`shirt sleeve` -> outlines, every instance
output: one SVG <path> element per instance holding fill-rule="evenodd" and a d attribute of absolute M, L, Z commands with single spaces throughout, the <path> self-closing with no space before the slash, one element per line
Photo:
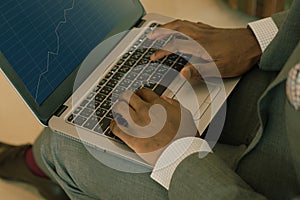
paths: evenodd
<path fill-rule="evenodd" d="M 270 17 L 249 23 L 248 25 L 251 29 L 256 37 L 261 49 L 263 53 L 264 51 L 274 38 L 276 35 L 278 31 L 278 28 L 275 23 L 271 17 Z"/>
<path fill-rule="evenodd" d="M 184 137 L 186 138 L 182 138 L 175 141 L 170 145 L 166 148 L 159 158 L 151 174 L 151 178 L 160 184 L 168 190 L 169 188 L 172 176 L 176 168 L 180 163 L 183 160 L 190 155 L 197 152 L 204 152 L 198 155 L 202 157 L 211 152 L 211 149 L 206 141 L 202 139 L 194 137 Z"/>

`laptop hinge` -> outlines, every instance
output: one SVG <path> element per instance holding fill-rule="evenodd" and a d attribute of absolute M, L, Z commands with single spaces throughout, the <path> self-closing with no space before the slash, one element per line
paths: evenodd
<path fill-rule="evenodd" d="M 139 19 L 135 25 L 134 26 L 135 28 L 139 28 L 144 24 L 146 20 L 142 19 Z"/>
<path fill-rule="evenodd" d="M 68 107 L 68 106 L 63 105 L 61 106 L 60 106 L 58 110 L 54 113 L 55 116 L 60 117 L 63 113 Z"/>

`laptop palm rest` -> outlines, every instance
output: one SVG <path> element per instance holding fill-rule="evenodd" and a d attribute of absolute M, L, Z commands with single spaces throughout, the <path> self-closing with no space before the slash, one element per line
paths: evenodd
<path fill-rule="evenodd" d="M 217 85 L 212 83 L 205 83 L 204 81 L 200 80 L 194 80 L 192 81 L 186 81 L 174 96 L 174 98 L 178 100 L 181 104 L 184 107 L 189 110 L 192 114 L 195 122 L 199 122 L 199 120 L 208 109 L 208 108 L 219 92 L 221 88 Z"/>

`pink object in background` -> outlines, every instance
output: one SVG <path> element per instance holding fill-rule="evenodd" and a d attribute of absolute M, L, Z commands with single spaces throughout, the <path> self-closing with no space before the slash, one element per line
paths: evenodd
<path fill-rule="evenodd" d="M 286 84 L 286 89 L 287 97 L 289 100 L 289 101 L 293 106 L 296 110 L 300 110 L 300 63 L 290 70 L 288 78 Z"/>

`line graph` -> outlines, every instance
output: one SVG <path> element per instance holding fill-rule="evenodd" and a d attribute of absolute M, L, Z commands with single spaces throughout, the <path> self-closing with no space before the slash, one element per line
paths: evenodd
<path fill-rule="evenodd" d="M 65 81 L 93 49 L 102 42 L 107 35 L 119 22 L 133 10 L 127 1 L 113 0 L 106 1 L 102 0 L 33 0 L 29 1 L 19 0 L 10 0 L 0 4 L 0 51 L 5 57 L 13 71 L 15 71 L 22 84 L 22 88 L 39 107 L 53 94 L 69 95 L 70 85 L 63 82 Z M 53 98 L 66 98 L 60 95 Z"/>
<path fill-rule="evenodd" d="M 42 72 L 39 76 L 38 81 L 36 88 L 35 101 L 37 101 L 39 92 L 40 83 L 43 76 L 43 75 L 47 74 L 49 70 L 50 60 L 50 56 L 55 55 L 53 56 L 57 56 L 59 55 L 60 47 L 60 37 L 58 31 L 61 25 L 66 24 L 67 22 L 67 12 L 68 12 L 74 9 L 75 4 L 75 0 L 72 0 L 72 4 L 71 7 L 65 9 L 64 12 L 64 19 L 58 23 L 57 27 L 55 29 L 56 38 L 57 42 L 57 46 L 56 51 L 48 51 L 47 55 L 47 59 L 46 70 Z"/>

